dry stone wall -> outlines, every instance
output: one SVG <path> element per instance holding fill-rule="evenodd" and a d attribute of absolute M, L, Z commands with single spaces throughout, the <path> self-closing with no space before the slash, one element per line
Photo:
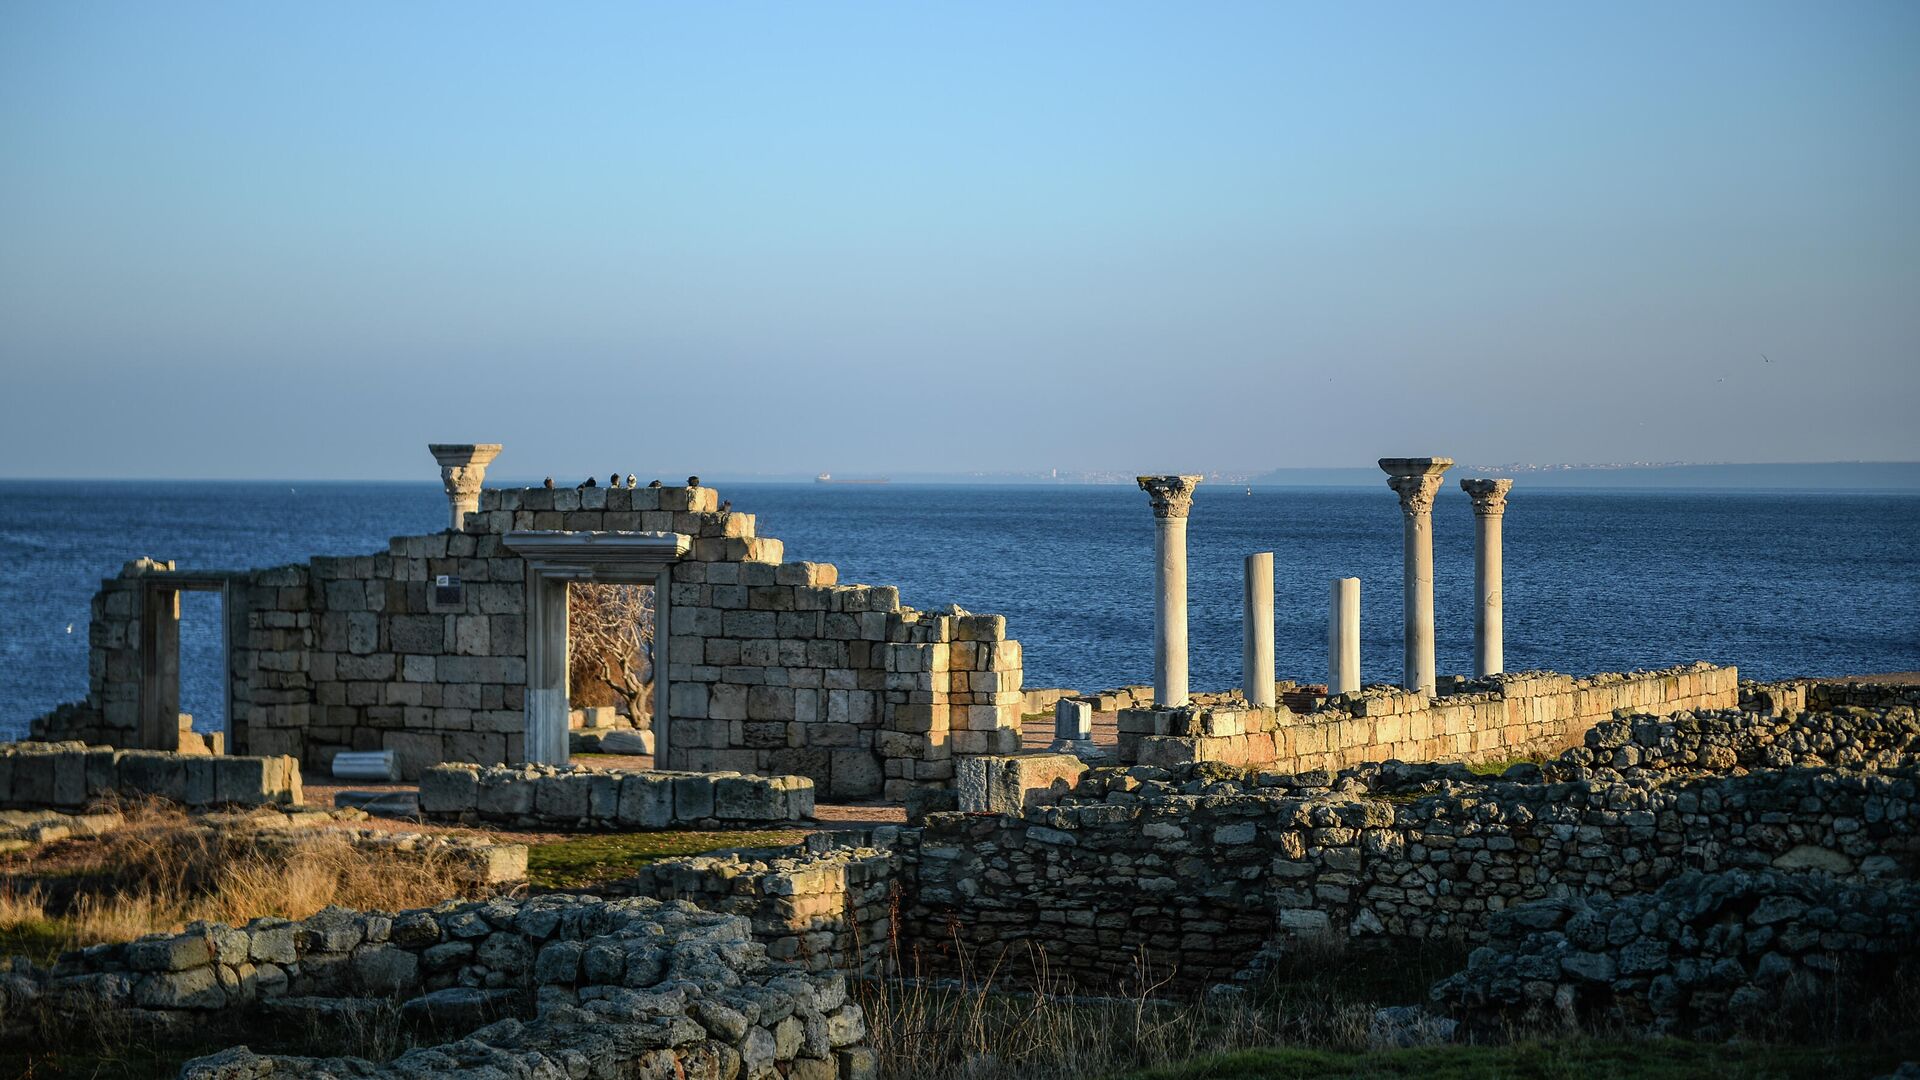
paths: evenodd
<path fill-rule="evenodd" d="M 233 658 L 234 707 L 228 744 L 239 753 L 294 755 L 321 768 L 340 750 L 392 750 L 408 780 L 439 761 L 501 763 L 525 759 L 526 566 L 503 541 L 514 530 L 671 531 L 691 538 L 691 551 L 672 568 L 668 646 L 670 768 L 805 775 L 832 798 L 901 797 L 916 784 L 950 785 L 956 756 L 1013 752 L 1019 745 L 1022 655 L 999 616 L 920 612 L 902 605 L 895 588 L 841 584 L 831 564 L 785 562 L 780 541 L 755 535 L 753 515 L 721 508 L 717 491 L 702 487 L 486 490 L 462 530 L 393 539 L 384 554 L 314 558 L 305 565 L 249 572 Z M 137 746 L 141 577 L 161 564 L 143 563 L 104 583 L 95 600 L 89 699 L 43 719 L 41 733 Z"/>
<path fill-rule="evenodd" d="M 325 1018 L 344 997 L 398 999 L 409 1016 L 442 1017 L 536 1016 L 493 1023 L 459 1043 L 410 1051 L 389 1065 L 258 1055 L 243 1047 L 187 1064 L 186 1077 L 420 1076 L 501 1075 L 484 1069 L 576 1075 L 566 1064 L 594 1058 L 592 1076 L 769 1075 L 835 1080 L 873 1075 L 861 1010 L 847 1000 L 844 978 L 770 963 L 746 919 L 643 898 L 616 901 L 553 894 L 524 901 L 500 899 L 389 914 L 330 908 L 304 920 L 258 919 L 241 927 L 197 923 L 186 932 L 68 953 L 50 970 L 18 966 L 0 981 L 0 1019 L 27 1025 L 12 1034 L 31 1038 L 31 1018 L 40 1010 L 99 1021 L 107 1017 L 158 1027 L 242 1019 L 255 1007 Z"/>
<path fill-rule="evenodd" d="M 101 799 L 155 796 L 192 808 L 222 805 L 298 805 L 302 798 L 302 784 L 297 761 L 288 757 L 215 756 L 138 750 L 126 751 L 74 742 L 0 744 L 0 809 L 78 809 Z"/>
<path fill-rule="evenodd" d="M 1532 902 L 1488 917 L 1488 945 L 1473 952 L 1466 969 L 1435 985 L 1432 1000 L 1465 1022 L 1470 1032 L 1497 1036 L 1523 1026 L 1566 1024 L 1722 1041 L 1737 1034 L 1778 1039 L 1797 1021 L 1846 1019 L 1855 1004 L 1913 974 L 1920 961 L 1920 887 L 1909 881 L 1844 882 L 1820 873 L 1735 870 L 1716 874 L 1685 873 L 1647 894 L 1621 897 L 1577 896 Z"/>
<path fill-rule="evenodd" d="M 857 835 L 843 840 L 828 834 L 812 834 L 803 844 L 777 849 L 746 849 L 703 856 L 666 859 L 647 865 L 625 887 L 638 894 L 665 900 L 685 900 L 705 909 L 744 916 L 751 921 L 755 937 L 775 960 L 795 963 L 813 971 L 837 970 L 870 974 L 881 969 L 892 940 L 891 895 L 898 867 L 891 847 L 898 828 L 882 827 L 872 839 Z"/>
<path fill-rule="evenodd" d="M 1713 769 L 1647 768 L 1622 749 L 1646 750 L 1645 758 L 1678 757 L 1676 733 L 1692 725 L 1719 730 L 1695 741 L 1706 746 L 1763 730 L 1735 713 L 1599 729 L 1550 767 L 1515 766 L 1505 778 L 1478 777 L 1462 765 L 1370 765 L 1335 773 L 1250 773 L 1214 764 L 1093 770 L 1059 805 L 1030 807 L 1018 815 L 929 814 L 923 830 L 904 834 L 910 903 L 903 915 L 907 935 L 937 965 L 949 939 L 1017 959 L 1030 944 L 1044 947 L 1054 968 L 1101 986 L 1135 975 L 1141 963 L 1197 983 L 1230 978 L 1265 945 L 1330 935 L 1359 942 L 1416 939 L 1483 940 L 1489 913 L 1531 900 L 1578 893 L 1648 892 L 1683 871 L 1771 867 L 1870 877 L 1911 878 L 1920 867 L 1915 817 L 1920 775 L 1911 756 L 1837 745 L 1823 751 L 1820 731 L 1810 730 L 1794 759 L 1820 763 L 1725 776 Z M 1913 713 L 1891 709 L 1875 746 L 1912 745 Z"/>
<path fill-rule="evenodd" d="M 419 803 L 422 816 L 431 821 L 556 830 L 642 830 L 784 824 L 814 817 L 814 785 L 807 777 L 598 769 L 533 765 L 480 767 L 469 763 L 433 766 L 421 778 Z"/>

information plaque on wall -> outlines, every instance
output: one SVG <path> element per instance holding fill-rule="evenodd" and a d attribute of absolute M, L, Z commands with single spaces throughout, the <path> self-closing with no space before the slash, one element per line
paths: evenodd
<path fill-rule="evenodd" d="M 433 607 L 458 607 L 464 605 L 461 580 L 458 576 L 448 575 L 437 575 L 434 580 L 433 591 Z"/>

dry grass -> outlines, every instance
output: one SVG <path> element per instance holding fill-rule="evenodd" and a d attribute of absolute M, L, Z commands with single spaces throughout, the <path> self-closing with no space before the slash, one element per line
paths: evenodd
<path fill-rule="evenodd" d="M 79 864 L 61 871 L 74 885 L 64 902 L 53 902 L 51 889 L 32 881 L 33 862 L 26 863 L 25 882 L 0 882 L 0 952 L 11 939 L 46 949 L 51 937 L 64 949 L 127 940 L 158 931 L 176 931 L 196 920 L 236 923 L 267 915 L 301 919 L 329 905 L 390 911 L 479 894 L 455 859 L 431 853 L 368 853 L 355 848 L 346 838 L 319 832 L 301 835 L 297 843 L 262 844 L 253 830 L 218 831 L 194 826 L 180 811 L 148 804 L 130 809 L 125 827 L 98 838 L 69 843 L 68 859 Z"/>
<path fill-rule="evenodd" d="M 855 996 L 867 1013 L 869 1036 L 887 1080 L 1068 1080 L 1178 1064 L 1209 1055 L 1280 1045 L 1364 1053 L 1371 1014 L 1380 1006 L 1414 1000 L 1424 986 L 1409 990 L 1450 958 L 1405 958 L 1384 966 L 1329 946 L 1310 955 L 1303 953 L 1265 985 L 1237 993 L 1194 995 L 1173 992 L 1171 973 L 1155 970 L 1147 957 L 1107 996 L 1093 996 L 1052 971 L 1043 948 L 1032 947 L 1015 957 L 1020 974 L 1013 978 L 1008 962 L 976 967 L 960 949 L 958 979 L 937 981 L 899 976 L 857 982 Z M 896 944 L 893 971 L 902 970 Z"/>

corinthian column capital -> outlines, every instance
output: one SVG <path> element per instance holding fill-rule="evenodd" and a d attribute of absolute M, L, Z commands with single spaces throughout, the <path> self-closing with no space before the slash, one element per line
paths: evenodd
<path fill-rule="evenodd" d="M 1507 494 L 1514 482 L 1510 479 L 1474 478 L 1462 478 L 1459 485 L 1471 498 L 1475 513 L 1482 516 L 1502 516 L 1506 506 Z"/>
<path fill-rule="evenodd" d="M 1189 516 L 1195 487 L 1204 478 L 1200 475 L 1182 474 L 1176 475 L 1140 476 L 1136 480 L 1140 488 L 1149 494 L 1155 517 L 1161 519 L 1183 519 Z"/>
<path fill-rule="evenodd" d="M 1388 486 L 1398 494 L 1403 515 L 1421 516 L 1430 514 L 1445 471 L 1454 464 L 1451 458 L 1427 457 L 1423 458 L 1393 458 L 1379 459 L 1378 464 L 1388 475 Z"/>

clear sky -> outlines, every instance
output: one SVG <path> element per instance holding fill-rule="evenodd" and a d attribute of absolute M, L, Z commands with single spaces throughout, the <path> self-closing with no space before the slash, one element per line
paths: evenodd
<path fill-rule="evenodd" d="M 504 441 L 514 475 L 842 470 L 1207 469 L 1363 465 L 1382 455 L 1445 453 L 1467 461 L 1920 459 L 1920 5 L 1912 2 L 901 4 L 92 3 L 19 0 L 0 6 L 0 475 L 430 478 L 425 441 Z"/>

